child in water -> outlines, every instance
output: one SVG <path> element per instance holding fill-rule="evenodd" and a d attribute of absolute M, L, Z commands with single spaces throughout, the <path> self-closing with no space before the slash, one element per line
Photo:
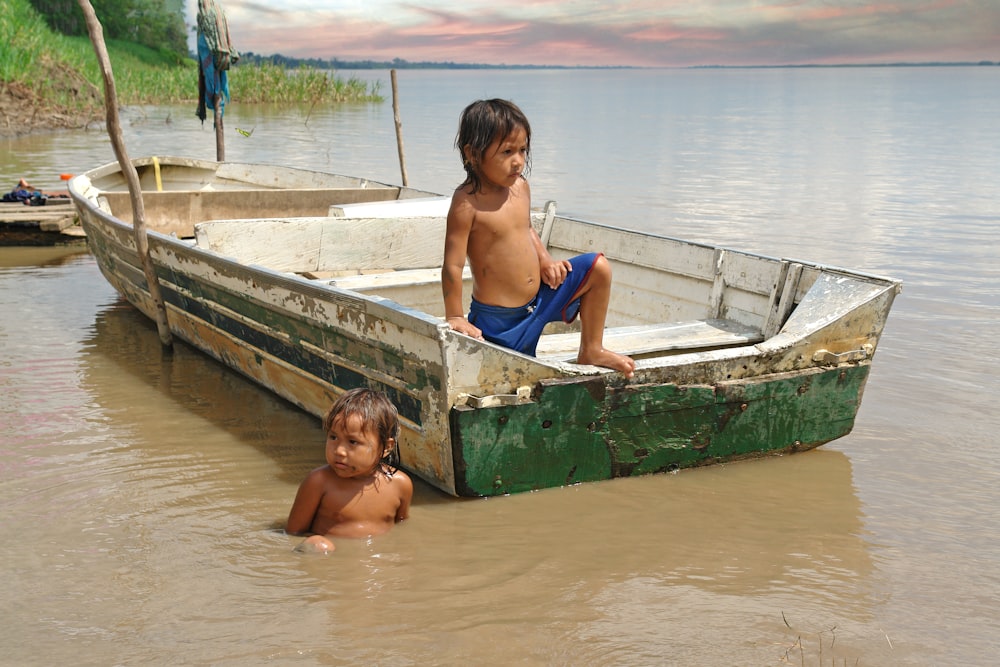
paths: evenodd
<path fill-rule="evenodd" d="M 288 517 L 286 531 L 295 534 L 313 533 L 301 546 L 301 550 L 328 553 L 336 548 L 330 537 L 358 538 L 385 533 L 395 524 L 407 518 L 413 492 L 413 483 L 408 475 L 392 465 L 399 429 L 397 409 L 382 392 L 360 388 L 350 390 L 339 397 L 322 421 L 326 435 L 325 453 L 327 464 L 310 472 L 299 488 Z"/>
<path fill-rule="evenodd" d="M 629 357 L 603 348 L 604 327 L 610 296 L 612 267 L 602 253 L 590 253 L 559 261 L 553 260 L 530 223 L 531 190 L 523 174 L 529 165 L 531 130 L 527 118 L 517 106 L 507 100 L 493 99 L 474 102 L 462 112 L 456 143 L 462 157 L 467 179 L 454 192 L 448 216 L 442 275 L 442 289 L 447 321 L 453 330 L 534 356 L 544 325 L 560 319 L 568 323 L 580 315 L 582 331 L 577 363 L 605 366 L 632 378 L 636 363 Z M 467 257 L 473 274 L 472 300 L 468 318 L 463 312 L 462 273 Z"/>

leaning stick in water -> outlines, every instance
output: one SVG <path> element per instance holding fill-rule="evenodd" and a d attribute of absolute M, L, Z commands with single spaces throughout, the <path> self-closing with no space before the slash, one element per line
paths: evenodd
<path fill-rule="evenodd" d="M 128 157 L 123 138 L 119 119 L 115 84 L 110 61 L 103 36 L 103 29 L 89 0 L 78 0 L 84 14 L 89 34 L 103 75 L 108 132 L 116 158 L 127 181 L 133 213 L 133 233 L 139 257 L 141 261 L 151 297 L 155 306 L 155 319 L 161 343 L 166 347 L 172 347 L 172 338 L 167 319 L 167 313 L 150 255 L 145 220 L 145 213 L 137 171 Z"/>
<path fill-rule="evenodd" d="M 402 186 L 408 186 L 408 181 L 404 153 L 401 123 L 398 100 L 396 70 L 391 68 L 390 73 L 393 102 L 394 119 L 401 172 L 402 182 Z"/>

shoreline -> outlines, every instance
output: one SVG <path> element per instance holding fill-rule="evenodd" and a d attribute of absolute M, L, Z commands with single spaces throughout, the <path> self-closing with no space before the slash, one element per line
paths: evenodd
<path fill-rule="evenodd" d="M 100 108 L 77 111 L 45 104 L 34 91 L 20 83 L 14 82 L 4 82 L 0 88 L 0 137 L 11 138 L 32 134 L 64 130 L 85 129 L 92 123 L 104 119 L 100 115 Z"/>

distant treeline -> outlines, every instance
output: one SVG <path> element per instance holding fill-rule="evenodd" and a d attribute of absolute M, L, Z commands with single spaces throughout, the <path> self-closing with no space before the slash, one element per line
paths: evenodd
<path fill-rule="evenodd" d="M 424 61 L 411 62 L 400 58 L 385 61 L 371 60 L 352 60 L 290 57 L 279 54 L 265 56 L 251 52 L 241 53 L 240 64 L 258 65 L 263 64 L 274 65 L 288 69 L 307 68 L 337 70 L 396 69 L 449 69 L 460 70 L 483 69 L 519 69 L 524 70 L 543 69 L 642 69 L 629 66 L 574 66 L 552 65 L 518 65 Z M 1000 62 L 980 61 L 978 62 L 929 62 L 907 63 L 840 64 L 744 65 L 700 65 L 684 67 L 684 69 L 742 69 L 787 68 L 912 67 L 949 66 L 1000 66 Z"/>
<path fill-rule="evenodd" d="M 501 64 L 497 65 L 465 63 L 424 61 L 412 62 L 398 58 L 388 61 L 364 60 L 351 60 L 289 57 L 278 54 L 266 56 L 248 52 L 241 54 L 240 64 L 271 64 L 290 69 L 302 67 L 320 69 L 343 70 L 384 69 L 553 69 L 631 69 L 627 67 L 614 66 L 602 67 L 563 66 L 553 65 L 513 65 Z"/>
<path fill-rule="evenodd" d="M 964 66 L 998 66 L 1000 62 L 986 61 L 976 62 L 917 62 L 887 63 L 855 64 L 804 64 L 782 65 L 708 65 L 692 66 L 691 69 L 755 69 L 778 68 L 855 68 L 888 67 L 941 67 Z"/>

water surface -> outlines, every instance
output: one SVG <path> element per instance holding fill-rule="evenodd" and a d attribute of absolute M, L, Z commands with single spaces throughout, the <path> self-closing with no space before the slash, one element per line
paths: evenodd
<path fill-rule="evenodd" d="M 784 257 L 801 258 L 889 275 L 905 281 L 882 338 L 854 433 L 818 450 L 787 457 L 484 500 L 455 500 L 419 483 L 411 520 L 376 540 L 343 541 L 333 558 L 293 554 L 297 541 L 280 530 L 300 479 L 323 458 L 317 422 L 183 345 L 164 355 L 154 327 L 114 294 L 85 250 L 0 248 L 0 492 L 5 585 L 0 597 L 5 662 L 258 664 L 778 664 L 939 665 L 990 665 L 1000 646 L 995 628 L 1000 609 L 1000 494 L 997 323 L 1000 313 L 1000 204 L 996 195 L 1000 126 L 984 109 L 1000 108 L 998 68 L 831 69 L 472 72 L 402 71 L 398 79 L 409 184 L 446 193 L 463 177 L 453 139 L 459 111 L 474 98 L 501 96 L 518 101 L 533 123 L 533 196 L 587 218 Z M 391 104 L 318 109 L 253 107 L 233 101 L 226 115 L 227 159 L 287 164 L 400 182 Z M 54 189 L 60 172 L 78 172 L 115 160 L 105 134 L 95 130 L 15 138 L 0 143 L 0 183 L 29 181 Z M 215 158 L 214 132 L 181 105 L 125 109 L 125 136 L 131 156 L 175 154 Z M 385 82 L 388 72 L 363 72 Z"/>

